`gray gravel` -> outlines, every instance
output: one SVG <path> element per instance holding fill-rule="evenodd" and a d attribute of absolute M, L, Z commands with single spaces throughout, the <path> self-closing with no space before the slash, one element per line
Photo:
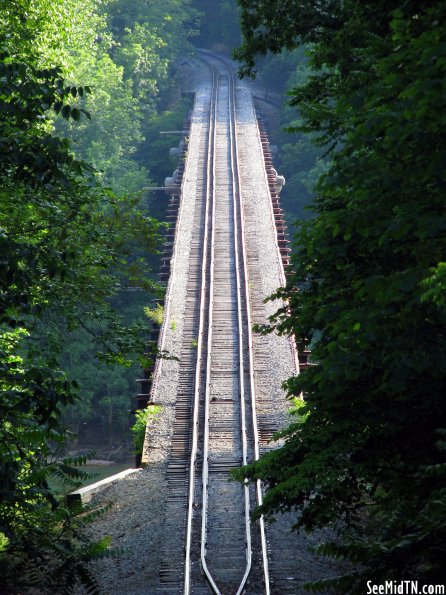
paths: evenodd
<path fill-rule="evenodd" d="M 92 563 L 93 572 L 105 594 L 136 595 L 155 594 L 158 581 L 158 571 L 164 537 L 163 526 L 165 519 L 165 510 L 166 488 L 164 480 L 164 464 L 155 462 L 150 468 L 141 469 L 124 479 L 113 484 L 94 498 L 94 504 L 101 506 L 111 504 L 111 508 L 90 527 L 91 535 L 98 539 L 107 535 L 112 536 L 113 546 L 126 549 L 124 554 L 116 558 L 106 558 Z"/>

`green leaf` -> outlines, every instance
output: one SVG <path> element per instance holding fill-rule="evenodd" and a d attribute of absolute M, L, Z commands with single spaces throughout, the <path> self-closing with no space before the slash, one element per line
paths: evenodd
<path fill-rule="evenodd" d="M 76 108 L 72 108 L 71 111 L 70 115 L 73 120 L 78 121 L 80 120 L 80 114 L 81 114 L 80 110 Z"/>
<path fill-rule="evenodd" d="M 71 112 L 71 107 L 68 105 L 64 105 L 61 111 L 61 114 L 64 119 L 69 119 Z"/>

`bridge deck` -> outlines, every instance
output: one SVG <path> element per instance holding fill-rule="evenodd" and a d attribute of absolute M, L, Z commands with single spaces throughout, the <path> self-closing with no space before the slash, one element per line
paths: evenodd
<path fill-rule="evenodd" d="M 205 144 L 207 106 L 210 88 L 209 70 L 196 60 L 187 64 L 189 87 L 182 90 L 196 93 L 186 170 L 184 175 L 180 217 L 173 260 L 163 346 L 182 361 L 163 360 L 153 397 L 162 407 L 161 415 L 147 433 L 144 458 L 148 464 L 145 469 L 113 483 L 94 498 L 96 503 L 112 507 L 88 527 L 97 540 L 111 534 L 114 546 L 126 548 L 126 553 L 118 559 L 104 558 L 94 562 L 94 574 L 105 593 L 125 595 L 183 594 L 184 544 L 186 516 L 184 475 L 187 471 L 188 457 L 180 456 L 189 442 L 188 426 L 191 412 L 186 398 L 194 379 L 195 367 L 192 347 L 195 343 L 194 312 L 189 310 L 195 299 L 194 278 L 199 275 L 200 242 L 194 239 L 194 231 L 203 219 L 203 206 L 197 198 L 201 193 L 206 168 L 203 164 Z M 262 297 L 271 294 L 282 281 L 280 259 L 275 245 L 273 221 L 262 159 L 262 153 L 252 105 L 251 84 L 237 81 L 238 142 L 241 160 L 242 194 L 247 241 L 249 289 L 252 321 L 263 323 L 278 305 L 262 303 Z M 287 403 L 280 385 L 294 370 L 294 357 L 287 339 L 271 336 L 262 338 L 254 335 L 253 342 L 255 389 L 261 450 L 268 447 L 267 441 L 274 429 L 287 423 Z M 293 517 L 286 516 L 267 528 L 271 591 L 272 595 L 304 595 L 303 583 L 336 574 L 334 565 L 307 552 L 308 537 L 289 533 Z M 210 473 L 215 473 L 218 482 L 235 463 L 230 457 L 211 460 Z M 210 594 L 208 585 L 196 583 L 198 562 L 192 561 L 193 595 Z M 244 595 L 262 595 L 264 589 L 252 571 Z M 218 383 L 233 380 L 233 368 L 222 370 L 220 365 Z M 203 457 L 198 453 L 196 462 L 199 468 Z M 231 404 L 222 398 L 221 409 Z M 254 546 L 253 567 L 257 564 Z M 226 433 L 228 428 L 216 427 Z M 222 311 L 229 304 L 222 303 Z"/>
<path fill-rule="evenodd" d="M 160 347 L 180 359 L 161 361 L 152 395 L 153 400 L 162 406 L 162 411 L 157 421 L 148 428 L 142 461 L 150 466 L 155 463 L 168 471 L 169 479 L 166 486 L 168 496 L 164 519 L 167 539 L 162 554 L 159 592 L 181 592 L 181 586 L 175 582 L 181 574 L 184 555 L 185 500 L 184 477 L 189 470 L 182 454 L 187 437 L 187 424 L 192 412 L 186 398 L 192 387 L 194 378 L 193 352 L 195 316 L 185 307 L 192 302 L 197 289 L 191 280 L 197 276 L 200 249 L 195 236 L 203 218 L 202 198 L 205 181 L 205 155 L 209 97 L 211 90 L 211 79 L 205 77 L 206 69 L 197 60 L 196 65 L 201 71 L 195 90 L 195 96 L 175 239 Z M 263 299 L 284 283 L 284 273 L 276 235 L 274 218 L 250 83 L 239 80 L 236 85 L 236 113 L 238 129 L 237 136 L 248 267 L 248 273 L 252 323 L 263 323 L 279 307 L 278 303 L 263 303 Z M 254 376 L 261 450 L 272 447 L 268 443 L 272 431 L 285 425 L 288 405 L 281 383 L 296 371 L 295 354 L 288 338 L 272 335 L 264 337 L 254 334 L 253 341 Z M 276 529 L 268 534 L 271 551 L 272 578 L 279 586 L 284 570 L 283 537 Z M 286 583 L 296 586 L 291 575 L 295 570 L 293 557 L 289 564 L 285 563 Z"/>

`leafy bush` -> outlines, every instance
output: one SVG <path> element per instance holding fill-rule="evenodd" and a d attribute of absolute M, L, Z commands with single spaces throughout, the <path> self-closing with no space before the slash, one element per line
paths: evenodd
<path fill-rule="evenodd" d="M 154 308 L 144 307 L 144 312 L 148 318 L 154 322 L 158 325 L 161 326 L 162 323 L 164 319 L 164 307 L 160 304 L 158 302 Z"/>
<path fill-rule="evenodd" d="M 136 420 L 132 428 L 134 445 L 136 454 L 142 454 L 146 429 L 147 425 L 153 421 L 161 411 L 161 406 L 155 405 L 149 405 L 143 410 L 137 410 L 135 413 Z"/>

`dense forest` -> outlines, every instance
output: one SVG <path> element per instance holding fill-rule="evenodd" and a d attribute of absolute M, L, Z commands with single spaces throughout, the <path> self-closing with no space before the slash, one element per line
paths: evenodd
<path fill-rule="evenodd" d="M 181 95 L 176 64 L 198 46 L 234 54 L 241 64 L 241 75 L 257 75 L 259 112 L 266 114 L 269 136 L 276 146 L 275 165 L 287 180 L 281 196 L 289 223 L 294 224 L 294 278 L 273 297 L 285 298 L 290 305 L 260 330 L 294 335 L 300 349 L 312 348 L 312 365 L 286 385 L 293 411 L 291 425 L 283 431 L 284 446 L 238 474 L 264 480 L 268 488 L 261 513 L 271 517 L 283 510 L 296 510 L 296 529 L 331 528 L 333 539 L 319 547 L 321 554 L 349 560 L 351 571 L 329 584 L 312 584 L 311 590 L 363 594 L 367 581 L 418 579 L 426 583 L 443 583 L 446 535 L 445 387 L 446 367 L 444 352 L 446 261 L 444 193 L 446 31 L 444 2 L 311 2 L 239 0 L 166 0 L 157 3 L 144 0 L 11 0 L 0 6 L 0 571 L 2 592 L 23 592 L 44 587 L 44 592 L 59 592 L 80 580 L 93 593 L 98 586 L 84 564 L 97 555 L 111 555 L 108 539 L 92 544 L 83 531 L 90 516 L 65 509 L 48 479 L 54 478 L 73 486 L 82 475 L 79 466 L 91 454 L 82 448 L 102 443 L 110 452 L 130 440 L 132 397 L 139 366 L 145 365 L 149 323 L 143 309 L 164 291 L 156 275 L 166 198 L 142 190 L 161 183 L 176 167 L 168 152 L 173 140 L 159 135 L 161 130 L 182 128 L 191 100 Z"/>
<path fill-rule="evenodd" d="M 240 0 L 243 42 L 236 52 L 244 74 L 254 74 L 256 57 L 282 52 L 305 52 L 310 67 L 302 78 L 298 71 L 290 92 L 298 132 L 309 134 L 323 155 L 311 219 L 299 223 L 294 240 L 294 279 L 276 294 L 289 302 L 263 330 L 293 334 L 300 348 L 311 347 L 313 364 L 287 383 L 288 394 L 295 402 L 293 421 L 282 433 L 285 445 L 238 474 L 263 479 L 269 487 L 261 511 L 269 517 L 283 510 L 295 510 L 297 529 L 332 528 L 334 538 L 318 547 L 321 553 L 350 561 L 351 571 L 334 580 L 311 585 L 313 591 L 364 594 L 368 581 L 381 586 L 387 581 L 419 580 L 420 584 L 444 584 L 446 551 L 446 475 L 445 442 L 446 429 L 445 288 L 445 136 L 446 4 L 425 2 L 292 2 Z"/>
<path fill-rule="evenodd" d="M 158 131 L 166 127 L 181 127 L 187 113 L 188 105 L 179 95 L 174 66 L 177 57 L 189 51 L 188 36 L 193 36 L 196 13 L 181 2 L 148 9 L 145 2 L 133 2 L 131 15 L 125 3 L 118 2 L 104 3 L 99 13 L 95 3 L 76 3 L 18 2 L 2 15 L 3 40 L 2 45 L 6 61 L 22 62 L 41 71 L 57 66 L 66 87 L 82 80 L 83 85 L 77 95 L 74 85 L 70 94 L 74 109 L 70 112 L 54 98 L 54 105 L 42 110 L 47 118 L 46 131 L 54 136 L 70 139 L 70 151 L 77 160 L 93 167 L 95 184 L 111 190 L 117 201 L 123 201 L 122 210 L 132 200 L 135 216 L 142 217 L 144 208 L 149 207 L 149 213 L 162 218 L 164 198 L 152 195 L 142 196 L 140 189 L 153 183 L 160 185 L 175 166 L 168 158 L 169 139 L 160 139 Z M 99 439 L 113 444 L 114 435 L 122 435 L 122 430 L 128 426 L 129 394 L 135 391 L 136 369 L 131 364 L 133 355 L 126 354 L 128 369 L 95 361 L 94 337 L 99 333 L 84 319 L 82 324 L 73 324 L 69 330 L 59 325 L 53 329 L 53 339 L 68 347 L 58 355 L 65 372 L 80 384 L 79 399 L 64 412 L 66 420 L 77 434 L 85 425 L 87 435 L 93 426 Z M 132 247 L 132 231 L 129 226 L 127 254 L 129 261 L 126 272 L 130 277 L 113 296 L 113 307 L 126 322 L 136 322 L 148 297 L 136 289 L 140 285 L 131 278 L 139 275 L 142 264 L 156 267 L 157 262 L 153 255 L 154 242 L 149 249 Z M 152 290 L 151 297 L 156 296 L 154 273 L 144 276 Z M 138 233 L 135 227 L 134 240 L 138 243 Z M 123 198 L 124 194 L 132 194 L 133 199 Z M 46 320 L 40 327 L 49 328 Z"/>
<path fill-rule="evenodd" d="M 145 363 L 148 322 L 142 308 L 163 291 L 155 279 L 162 224 L 153 216 L 163 217 L 163 198 L 142 192 L 143 187 L 161 183 L 176 165 L 168 158 L 169 139 L 159 139 L 160 129 L 181 127 L 191 104 L 182 98 L 175 72 L 177 59 L 191 50 L 190 39 L 196 32 L 199 14 L 187 1 L 169 0 L 162 3 L 79 0 L 13 0 L 2 4 L 0 15 L 0 230 L 0 355 L 1 367 L 0 568 L 2 593 L 41 586 L 47 592 L 56 592 L 79 579 L 94 590 L 94 578 L 84 571 L 84 562 L 107 548 L 108 543 L 90 544 L 80 528 L 87 520 L 66 509 L 53 490 L 54 479 L 71 486 L 83 475 L 77 465 L 91 455 L 80 447 L 101 442 L 111 450 L 129 429 L 137 368 Z"/>

